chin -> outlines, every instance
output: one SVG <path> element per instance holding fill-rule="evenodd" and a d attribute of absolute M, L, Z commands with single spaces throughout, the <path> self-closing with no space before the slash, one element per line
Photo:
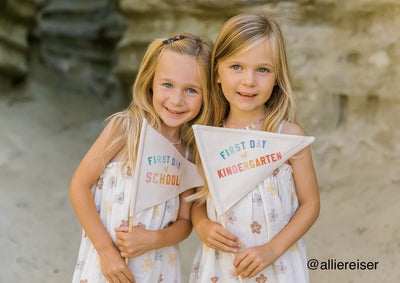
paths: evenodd
<path fill-rule="evenodd" d="M 179 127 L 185 123 L 185 120 L 181 119 L 177 120 L 169 119 L 162 119 L 163 124 L 168 127 L 172 128 L 176 128 Z"/>

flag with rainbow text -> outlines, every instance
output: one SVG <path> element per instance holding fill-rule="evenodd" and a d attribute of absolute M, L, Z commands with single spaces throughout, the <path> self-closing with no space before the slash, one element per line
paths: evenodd
<path fill-rule="evenodd" d="M 273 172 L 277 168 L 299 151 L 310 144 L 314 141 L 314 137 L 280 134 L 261 131 L 233 129 L 195 125 L 193 126 L 196 142 L 202 162 L 213 202 L 219 216 L 220 216 Z"/>
<path fill-rule="evenodd" d="M 164 137 L 158 132 L 144 119 L 142 126 L 135 171 L 134 172 L 132 194 L 129 196 L 130 200 L 130 216 L 133 216 L 140 211 L 162 203 L 183 192 L 188 189 L 198 187 L 203 185 L 203 180 L 198 173 L 196 165 L 189 161 Z"/>

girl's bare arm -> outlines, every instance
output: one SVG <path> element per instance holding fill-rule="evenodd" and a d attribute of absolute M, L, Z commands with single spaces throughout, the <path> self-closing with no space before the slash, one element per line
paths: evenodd
<path fill-rule="evenodd" d="M 126 265 L 124 260 L 119 254 L 119 252 L 101 220 L 96 208 L 92 194 L 90 189 L 104 170 L 105 166 L 112 157 L 117 153 L 118 149 L 105 155 L 103 151 L 109 128 L 106 127 L 94 143 L 82 160 L 75 172 L 72 179 L 69 190 L 69 196 L 73 207 L 78 219 L 86 234 L 90 239 L 99 255 L 100 259 L 101 269 L 105 277 L 111 282 L 119 282 L 118 280 L 125 282 L 135 282 L 133 275 Z"/>
<path fill-rule="evenodd" d="M 317 219 L 319 214 L 320 206 L 319 192 L 315 170 L 313 165 L 310 147 L 308 146 L 302 150 L 289 160 L 290 164 L 293 169 L 293 175 L 299 206 L 292 218 L 289 222 L 271 241 L 264 245 L 250 248 L 238 253 L 234 261 L 234 265 L 236 268 L 236 274 L 240 275 L 244 278 L 251 277 L 271 264 L 280 256 L 288 250 L 292 246 L 307 232 Z M 283 134 L 305 135 L 303 131 L 297 124 L 287 123 L 284 128 Z"/>

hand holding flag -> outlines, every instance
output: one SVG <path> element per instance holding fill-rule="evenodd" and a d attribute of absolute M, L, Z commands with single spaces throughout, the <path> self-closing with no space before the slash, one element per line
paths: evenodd
<path fill-rule="evenodd" d="M 129 225 L 129 231 L 132 231 L 133 218 L 137 213 L 143 210 L 160 204 L 180 194 L 188 189 L 198 187 L 203 185 L 203 180 L 197 171 L 196 165 L 189 161 L 164 137 L 152 127 L 148 123 L 144 118 L 142 125 L 136 163 L 133 180 L 133 186 L 128 197 L 130 200 Z"/>

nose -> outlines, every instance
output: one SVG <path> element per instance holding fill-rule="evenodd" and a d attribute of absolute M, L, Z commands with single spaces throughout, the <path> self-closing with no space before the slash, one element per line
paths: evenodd
<path fill-rule="evenodd" d="M 243 85 L 248 86 L 253 86 L 255 84 L 255 80 L 253 71 L 252 70 L 248 70 L 243 73 L 242 81 Z"/>
<path fill-rule="evenodd" d="M 178 88 L 176 88 L 173 92 L 171 96 L 171 102 L 176 105 L 180 105 L 183 104 L 183 98 L 184 94 L 182 89 Z"/>

